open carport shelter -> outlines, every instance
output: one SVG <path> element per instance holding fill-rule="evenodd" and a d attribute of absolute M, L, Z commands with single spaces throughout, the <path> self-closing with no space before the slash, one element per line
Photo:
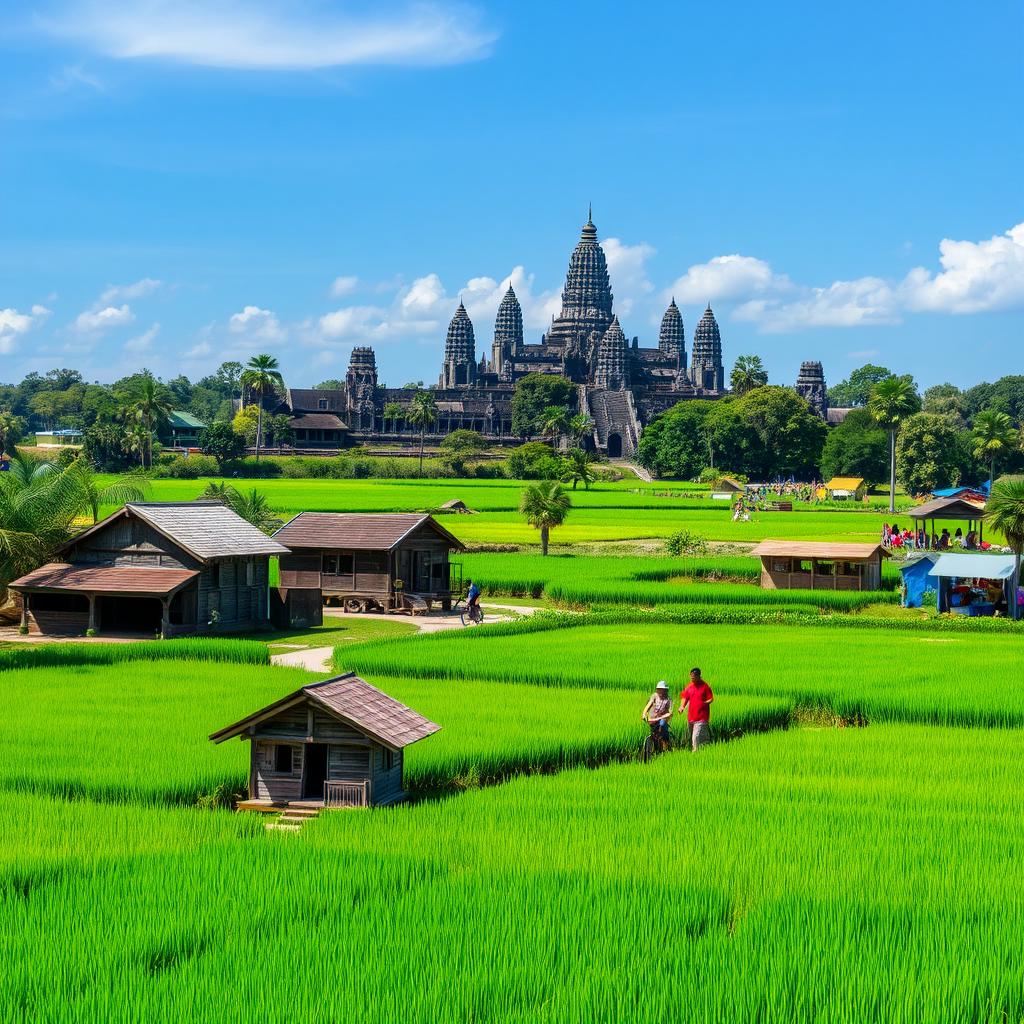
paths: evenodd
<path fill-rule="evenodd" d="M 48 563 L 8 585 L 22 598 L 22 626 L 39 633 L 80 634 L 84 631 L 173 635 L 259 628 L 268 622 L 269 558 L 289 551 L 219 502 L 186 502 L 178 503 L 131 503 L 74 538 L 57 552 L 62 561 Z"/>
<path fill-rule="evenodd" d="M 923 528 L 927 531 L 930 523 L 930 548 L 936 547 L 936 522 L 967 522 L 969 532 L 977 527 L 979 544 L 983 538 L 984 514 L 984 506 L 961 497 L 934 498 L 910 510 L 908 515 L 915 523 L 915 533 Z"/>

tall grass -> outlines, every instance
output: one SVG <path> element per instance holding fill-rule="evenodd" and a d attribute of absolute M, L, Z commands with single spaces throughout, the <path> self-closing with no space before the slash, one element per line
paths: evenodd
<path fill-rule="evenodd" d="M 0 649 L 0 671 L 32 668 L 116 665 L 132 662 L 147 662 L 169 660 L 189 662 L 245 664 L 257 665 L 269 663 L 269 652 L 266 644 L 255 640 L 206 638 L 178 638 L 167 640 L 112 644 L 96 643 L 55 643 L 19 644 Z M 122 677 L 126 685 L 130 685 L 130 677 Z"/>

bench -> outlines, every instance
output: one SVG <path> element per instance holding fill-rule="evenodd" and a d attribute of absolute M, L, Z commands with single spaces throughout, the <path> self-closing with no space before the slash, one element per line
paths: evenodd
<path fill-rule="evenodd" d="M 773 501 L 771 504 L 771 511 L 789 512 L 793 512 L 793 503 L 790 501 Z"/>

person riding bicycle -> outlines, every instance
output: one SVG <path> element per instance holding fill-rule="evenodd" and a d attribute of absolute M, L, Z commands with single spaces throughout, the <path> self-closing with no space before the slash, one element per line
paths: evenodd
<path fill-rule="evenodd" d="M 466 606 L 471 616 L 480 611 L 480 603 L 481 591 L 479 586 L 470 579 L 467 581 L 469 586 L 467 596 Z"/>
<path fill-rule="evenodd" d="M 650 724 L 652 733 L 658 741 L 662 749 L 667 749 L 669 737 L 669 722 L 672 716 L 672 702 L 670 697 L 667 683 L 663 680 L 658 682 L 655 690 L 644 708 L 642 719 Z"/>

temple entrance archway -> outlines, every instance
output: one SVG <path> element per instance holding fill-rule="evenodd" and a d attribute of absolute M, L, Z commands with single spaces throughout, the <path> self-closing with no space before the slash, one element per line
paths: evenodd
<path fill-rule="evenodd" d="M 613 433 L 608 435 L 606 447 L 607 449 L 607 454 L 609 458 L 620 458 L 622 455 L 622 437 L 617 433 Z"/>

